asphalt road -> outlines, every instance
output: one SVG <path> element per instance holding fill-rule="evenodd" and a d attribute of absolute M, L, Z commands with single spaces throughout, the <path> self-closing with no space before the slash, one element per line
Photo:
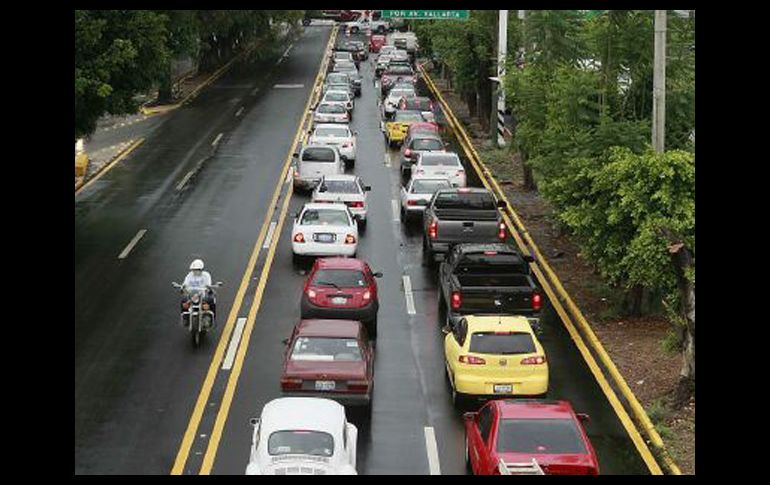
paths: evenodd
<path fill-rule="evenodd" d="M 285 61 L 271 73 L 256 96 L 251 95 L 260 73 L 243 66 L 218 81 L 189 106 L 176 110 L 122 166 L 114 169 L 76 198 L 76 360 L 75 473 L 168 473 L 173 464 L 224 323 L 265 216 L 309 94 L 330 29 L 312 26 L 295 44 Z M 358 256 L 385 275 L 378 280 L 380 305 L 372 416 L 354 412 L 350 418 L 358 427 L 358 470 L 360 474 L 429 474 L 425 435 L 427 427 L 435 431 L 441 474 L 464 474 L 462 414 L 453 407 L 444 377 L 442 335 L 439 329 L 435 272 L 423 266 L 418 225 L 402 226 L 391 201 L 399 201 L 398 152 L 388 150 L 382 135 L 372 66 L 362 62 L 363 94 L 356 102 L 353 129 L 358 130 L 358 158 L 353 171 L 373 187 L 369 195 L 369 224 L 359 243 Z M 304 273 L 292 267 L 290 242 L 291 216 L 275 234 L 280 236 L 237 385 L 213 462 L 212 474 L 243 474 L 247 463 L 252 430 L 247 419 L 258 415 L 264 403 L 281 396 L 279 381 L 285 339 L 299 318 L 299 303 Z M 550 398 L 569 399 L 577 411 L 592 415 L 587 430 L 599 456 L 602 473 L 639 474 L 647 472 L 631 442 L 551 308 L 546 309 L 544 342 L 551 370 Z M 215 279 L 227 282 L 218 299 L 219 326 L 199 350 L 192 349 L 188 335 L 178 325 L 178 297 L 169 283 L 183 278 L 190 259 L 203 256 Z M 183 473 L 198 473 L 227 380 L 227 370 L 219 372 Z M 210 144 L 219 133 L 224 133 L 214 155 L 208 158 L 201 173 L 182 192 L 174 189 L 187 172 L 210 153 Z M 416 314 L 407 314 L 402 276 L 411 278 Z M 148 231 L 124 261 L 116 258 L 140 228 Z M 294 194 L 288 212 L 298 211 L 310 197 Z M 256 281 L 266 257 L 261 255 L 251 276 Z M 246 297 L 238 316 L 246 316 L 253 296 Z M 304 88 L 274 89 L 275 84 L 302 84 Z M 233 114 L 243 103 L 247 107 L 238 119 Z"/>

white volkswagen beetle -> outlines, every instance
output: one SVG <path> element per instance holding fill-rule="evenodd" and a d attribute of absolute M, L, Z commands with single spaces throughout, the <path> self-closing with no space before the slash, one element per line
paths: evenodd
<path fill-rule="evenodd" d="M 311 203 L 305 204 L 302 210 L 296 217 L 292 232 L 292 241 L 293 261 L 298 264 L 303 256 L 338 256 L 355 257 L 359 236 L 358 225 L 349 208 L 343 203 L 338 202 L 330 203 Z"/>
<path fill-rule="evenodd" d="M 249 462 L 246 469 L 246 475 L 356 475 L 357 427 L 347 421 L 344 407 L 335 401 L 321 398 L 287 397 L 272 400 L 263 407 L 260 418 L 252 418 L 251 423 L 254 428 Z"/>

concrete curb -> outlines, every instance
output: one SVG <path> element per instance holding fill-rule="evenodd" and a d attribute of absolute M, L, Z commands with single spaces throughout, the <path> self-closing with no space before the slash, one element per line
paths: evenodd
<path fill-rule="evenodd" d="M 114 156 L 98 170 L 86 181 L 84 176 L 80 183 L 75 188 L 75 196 L 86 186 L 100 177 L 115 165 L 119 161 L 140 145 L 144 140 L 144 138 L 140 138 L 135 140 L 130 140 L 128 145 Z"/>

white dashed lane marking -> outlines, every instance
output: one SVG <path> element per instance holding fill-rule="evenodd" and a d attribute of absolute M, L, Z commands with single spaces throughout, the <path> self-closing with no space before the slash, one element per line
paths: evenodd
<path fill-rule="evenodd" d="M 436 439 L 434 429 L 433 427 L 425 427 L 424 429 L 429 468 L 431 475 L 441 475 Z"/>
<path fill-rule="evenodd" d="M 406 275 L 402 275 L 404 290 L 406 301 L 407 313 L 411 315 L 416 314 L 412 289 L 411 284 L 410 276 Z"/>
<path fill-rule="evenodd" d="M 236 325 L 232 338 L 222 365 L 222 370 L 231 370 L 237 349 L 238 348 L 242 333 L 247 319 L 243 317 L 238 317 Z"/>
<path fill-rule="evenodd" d="M 134 237 L 120 254 L 117 259 L 125 259 L 133 248 L 143 236 L 147 231 L 146 229 L 141 229 Z"/>

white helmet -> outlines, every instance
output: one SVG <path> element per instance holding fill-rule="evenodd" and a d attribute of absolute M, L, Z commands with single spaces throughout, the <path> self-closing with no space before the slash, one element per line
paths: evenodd
<path fill-rule="evenodd" d="M 203 260 L 199 259 L 195 259 L 191 264 L 190 266 L 190 270 L 203 270 L 204 268 L 204 264 Z"/>

